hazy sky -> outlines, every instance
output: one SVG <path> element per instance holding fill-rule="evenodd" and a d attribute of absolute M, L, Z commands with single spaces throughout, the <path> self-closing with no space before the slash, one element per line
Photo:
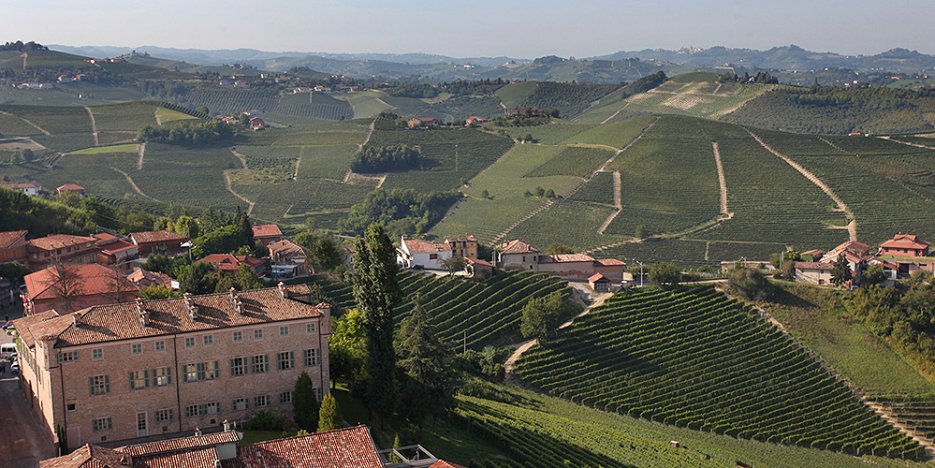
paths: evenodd
<path fill-rule="evenodd" d="M 584 56 L 647 48 L 708 47 L 718 45 L 764 49 L 778 45 L 796 44 L 811 50 L 871 54 L 899 46 L 935 54 L 935 0 L 749 0 L 654 0 L 639 1 L 579 0 L 575 1 L 449 0 L 354 0 L 332 1 L 292 0 L 27 0 L 4 0 L 0 21 L 0 42 L 18 39 L 72 45 L 157 46 L 200 49 L 247 48 L 275 51 L 373 52 L 427 52 L 456 56 L 503 55 L 533 57 L 549 54 Z"/>

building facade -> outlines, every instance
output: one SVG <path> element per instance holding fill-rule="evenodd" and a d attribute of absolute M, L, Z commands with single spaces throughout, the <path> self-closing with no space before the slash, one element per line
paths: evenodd
<path fill-rule="evenodd" d="M 320 398 L 329 389 L 328 344 L 330 333 L 330 305 L 312 305 L 307 285 L 271 288 L 152 301 L 98 306 L 62 316 L 52 310 L 16 321 L 20 333 L 17 344 L 22 363 L 21 383 L 31 405 L 37 410 L 51 435 L 60 434 L 70 447 L 165 434 L 183 433 L 220 427 L 224 420 L 243 421 L 259 410 L 275 410 L 291 414 L 293 388 L 302 371 L 309 374 Z"/>
<path fill-rule="evenodd" d="M 87 264 L 96 262 L 100 249 L 96 244 L 98 240 L 93 237 L 56 234 L 27 241 L 27 259 L 30 269 L 37 270 L 57 262 Z"/>
<path fill-rule="evenodd" d="M 15 262 L 13 261 L 25 262 L 27 255 L 27 245 L 26 236 L 28 232 L 25 230 L 13 231 L 0 232 L 0 263 Z"/>

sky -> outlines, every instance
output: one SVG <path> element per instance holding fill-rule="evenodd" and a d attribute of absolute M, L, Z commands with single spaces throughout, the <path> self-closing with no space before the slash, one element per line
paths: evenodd
<path fill-rule="evenodd" d="M 585 57 L 627 50 L 654 48 L 709 47 L 719 45 L 760 49 L 795 44 L 810 50 L 872 55 L 898 46 L 935 55 L 934 0 L 661 0 L 621 1 L 599 0 L 504 0 L 434 1 L 414 0 L 156 0 L 5 0 L 0 19 L 0 42 L 31 39 L 44 44 L 134 46 L 150 45 L 180 48 L 211 49 L 251 48 L 269 51 L 338 52 L 434 53 L 458 57 L 507 55 L 526 59 L 546 55 Z"/>

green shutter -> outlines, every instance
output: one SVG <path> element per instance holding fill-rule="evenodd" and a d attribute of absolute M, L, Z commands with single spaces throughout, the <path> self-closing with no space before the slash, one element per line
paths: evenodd
<path fill-rule="evenodd" d="M 135 390 L 134 378 L 135 376 L 133 371 L 131 371 L 130 370 L 128 380 L 129 378 L 129 386 L 131 390 Z"/>
<path fill-rule="evenodd" d="M 145 368 L 144 373 L 144 388 L 148 388 L 150 385 L 150 370 Z M 155 377 L 155 373 L 153 373 L 153 377 Z"/>
<path fill-rule="evenodd" d="M 93 381 L 93 377 L 89 377 L 88 380 L 89 389 L 89 393 L 90 395 L 94 395 L 94 388 Z"/>

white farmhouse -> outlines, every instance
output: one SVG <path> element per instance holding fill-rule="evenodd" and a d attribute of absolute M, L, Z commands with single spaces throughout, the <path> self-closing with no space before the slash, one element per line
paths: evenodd
<path fill-rule="evenodd" d="M 402 236 L 400 245 L 397 249 L 397 262 L 402 268 L 415 269 L 444 270 L 445 268 L 442 262 L 452 257 L 452 251 L 450 247 L 447 243 L 437 243 L 414 239 L 408 239 Z"/>

